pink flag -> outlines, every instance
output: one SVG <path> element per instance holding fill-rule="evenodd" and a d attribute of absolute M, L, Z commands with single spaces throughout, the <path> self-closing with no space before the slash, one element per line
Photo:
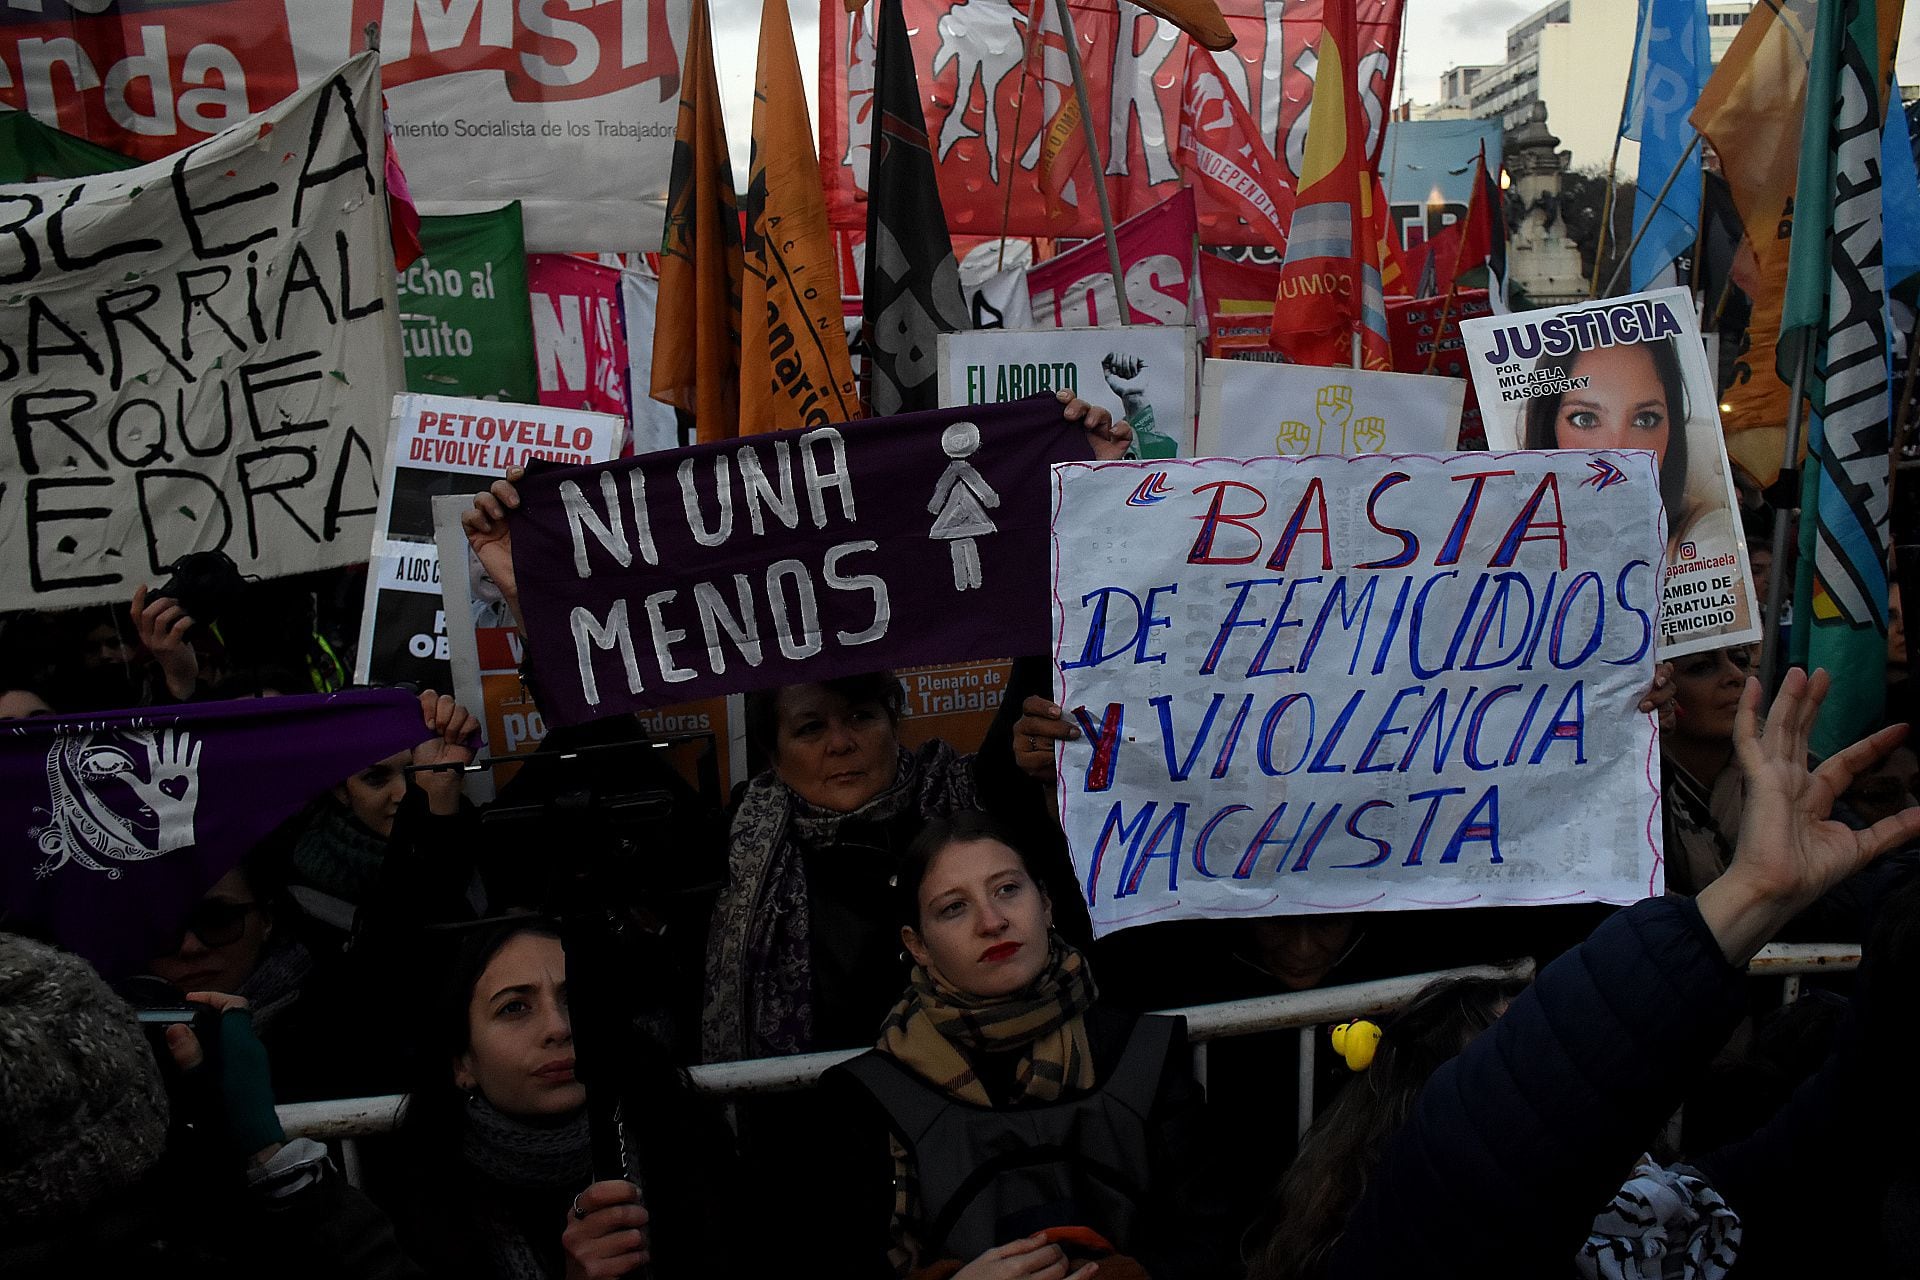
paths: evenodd
<path fill-rule="evenodd" d="M 527 268 L 541 404 L 627 416 L 628 349 L 620 303 L 621 271 L 568 254 L 529 254 Z"/>

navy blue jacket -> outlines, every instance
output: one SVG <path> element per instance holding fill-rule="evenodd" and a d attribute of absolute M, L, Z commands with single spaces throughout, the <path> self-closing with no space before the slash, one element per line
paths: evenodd
<path fill-rule="evenodd" d="M 1329 1262 L 1328 1277 L 1536 1277 L 1566 1275 L 1588 1229 L 1748 1007 L 1744 975 L 1727 962 L 1692 899 L 1648 899 L 1612 916 L 1579 946 L 1548 966 L 1494 1026 L 1436 1072 L 1422 1092 L 1410 1122 L 1394 1137 Z"/>

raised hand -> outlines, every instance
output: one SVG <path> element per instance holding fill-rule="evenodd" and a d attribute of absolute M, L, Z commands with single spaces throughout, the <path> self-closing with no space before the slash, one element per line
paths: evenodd
<path fill-rule="evenodd" d="M 169 692 L 177 700 L 184 701 L 191 698 L 197 686 L 199 670 L 196 652 L 185 638 L 195 622 L 177 600 L 167 596 L 148 597 L 148 587 L 141 585 L 134 592 L 129 611 L 140 641 L 158 664 Z"/>
<path fill-rule="evenodd" d="M 462 526 L 470 546 L 482 567 L 499 589 L 523 636 L 526 630 L 520 608 L 512 560 L 511 513 L 521 505 L 516 483 L 525 475 L 524 469 L 516 467 L 507 470 L 503 479 L 494 481 L 489 489 L 474 496 L 472 507 L 462 514 Z"/>
<path fill-rule="evenodd" d="M 1792 917 L 1885 851 L 1920 835 L 1920 805 L 1857 831 L 1831 817 L 1834 801 L 1860 776 L 1890 752 L 1908 735 L 1905 724 L 1884 728 L 1809 769 L 1807 752 L 1810 735 L 1831 680 L 1823 669 L 1810 679 L 1797 668 L 1788 673 L 1762 729 L 1759 713 L 1761 690 L 1758 680 L 1748 679 L 1734 727 L 1734 748 L 1746 781 L 1746 802 L 1734 857 L 1728 871 L 1698 894 L 1699 909 L 1731 962 L 1742 965 Z"/>

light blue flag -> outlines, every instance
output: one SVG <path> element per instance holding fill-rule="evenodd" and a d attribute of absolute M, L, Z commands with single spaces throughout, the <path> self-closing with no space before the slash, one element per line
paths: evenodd
<path fill-rule="evenodd" d="M 1694 242 L 1702 195 L 1702 159 L 1696 146 L 1657 209 L 1652 203 L 1696 136 L 1688 117 L 1711 70 L 1706 0 L 1641 0 L 1627 110 L 1623 115 L 1623 136 L 1641 143 L 1635 202 L 1635 230 L 1653 220 L 1634 251 L 1628 279 L 1632 290 L 1643 289 Z"/>
<path fill-rule="evenodd" d="M 1900 107 L 1900 89 L 1897 83 L 1892 88 L 1882 138 L 1882 204 L 1885 287 L 1889 293 L 1920 272 L 1920 173 L 1916 169 L 1906 114 Z"/>

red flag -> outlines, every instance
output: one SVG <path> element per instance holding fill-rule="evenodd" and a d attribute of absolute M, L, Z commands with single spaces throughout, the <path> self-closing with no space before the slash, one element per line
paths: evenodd
<path fill-rule="evenodd" d="M 1458 248 L 1446 286 L 1450 291 L 1461 273 L 1485 265 L 1493 252 L 1492 217 L 1488 193 L 1491 187 L 1490 176 L 1485 163 L 1485 147 L 1483 142 L 1476 162 L 1473 191 L 1467 212 L 1461 227 Z"/>
<path fill-rule="evenodd" d="M 1190 184 L 1195 175 L 1282 254 L 1286 251 L 1287 227 L 1292 217 L 1294 194 L 1290 176 L 1259 136 L 1258 128 L 1236 91 L 1221 73 L 1214 56 L 1198 51 L 1188 57 L 1182 100 L 1177 158 Z"/>
<path fill-rule="evenodd" d="M 391 120 L 383 97 L 382 112 L 386 141 L 384 165 L 388 196 L 389 228 L 397 271 L 404 271 L 425 252 L 420 239 L 421 218 L 395 150 Z"/>
<path fill-rule="evenodd" d="M 1019 164 L 1034 169 L 1050 216 L 1061 217 L 1084 204 L 1090 208 L 1097 203 L 1088 185 L 1095 180 L 1086 147 L 1086 132 L 1073 82 L 1067 46 L 1054 0 L 1031 0 L 1029 21 L 1039 21 L 1038 34 L 1029 49 L 1037 65 L 1029 68 L 1030 80 L 1040 87 L 1044 125 L 1034 136 Z M 1117 3 L 1109 2 L 1078 10 L 1073 19 L 1084 53 L 1087 47 L 1108 48 L 1116 40 L 1120 27 Z"/>
<path fill-rule="evenodd" d="M 1380 274 L 1376 180 L 1366 156 L 1366 128 L 1351 69 L 1355 40 L 1354 0 L 1324 0 L 1324 18 L 1295 211 L 1275 307 L 1271 344 L 1292 362 L 1328 366 L 1351 364 L 1354 335 L 1358 335 L 1359 366 L 1375 370 L 1392 368 Z"/>

